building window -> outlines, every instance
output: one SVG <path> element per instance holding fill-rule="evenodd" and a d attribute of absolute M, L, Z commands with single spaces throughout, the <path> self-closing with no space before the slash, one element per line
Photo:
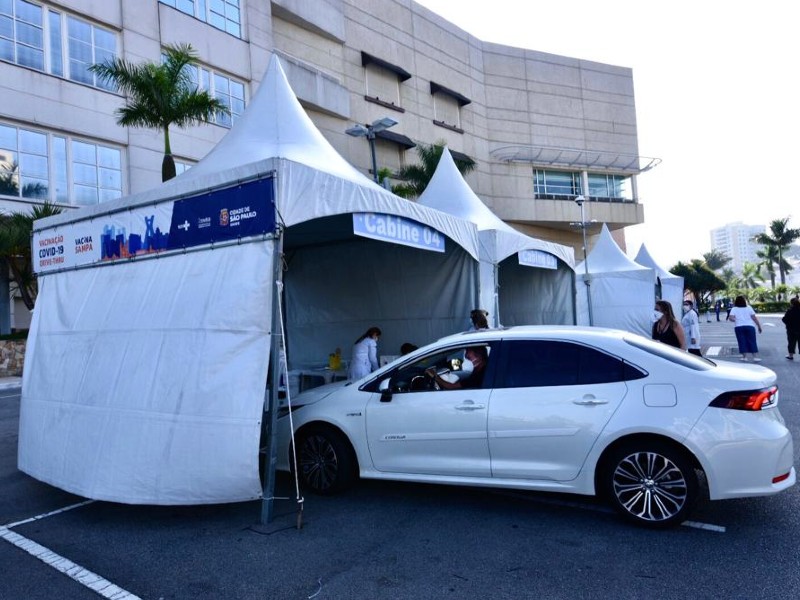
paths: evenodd
<path fill-rule="evenodd" d="M 450 129 L 459 133 L 464 133 L 461 124 L 461 108 L 471 103 L 471 100 L 462 95 L 439 84 L 431 81 L 430 86 L 431 94 L 433 98 L 434 117 L 433 124 Z"/>
<path fill-rule="evenodd" d="M 596 174 L 588 173 L 588 179 L 589 195 L 591 199 L 626 201 L 631 201 L 633 198 L 630 183 L 630 177 L 620 175 L 606 174 Z"/>
<path fill-rule="evenodd" d="M 245 86 L 243 82 L 234 79 L 200 66 L 194 65 L 189 66 L 191 80 L 197 85 L 198 89 L 206 91 L 212 96 L 218 99 L 227 106 L 230 111 L 230 115 L 216 114 L 212 122 L 230 128 L 243 113 L 245 106 Z"/>
<path fill-rule="evenodd" d="M 163 4 L 173 7 L 189 15 L 208 23 L 214 27 L 237 37 L 241 37 L 241 13 L 239 0 L 158 0 Z"/>
<path fill-rule="evenodd" d="M 10 196 L 68 204 L 85 205 L 107 201 L 122 196 L 122 153 L 120 149 L 54 134 L 17 127 L 9 124 L 0 123 L 0 194 Z"/>
<path fill-rule="evenodd" d="M 362 51 L 362 65 L 365 71 L 365 100 L 376 103 L 400 112 L 406 112 L 400 107 L 401 99 L 400 95 L 401 83 L 411 78 L 411 74 L 400 67 Z"/>
<path fill-rule="evenodd" d="M 97 87 L 111 89 L 108 83 L 102 82 L 87 69 L 90 65 L 115 58 L 117 51 L 117 35 L 112 31 L 71 15 L 52 10 L 47 10 L 41 5 L 23 0 L 0 0 L 0 60 L 4 60 Z"/>
<path fill-rule="evenodd" d="M 582 194 L 581 187 L 581 172 L 575 172 L 558 171 L 548 170 L 535 170 L 534 175 L 534 192 L 536 198 L 547 199 L 571 199 Z"/>

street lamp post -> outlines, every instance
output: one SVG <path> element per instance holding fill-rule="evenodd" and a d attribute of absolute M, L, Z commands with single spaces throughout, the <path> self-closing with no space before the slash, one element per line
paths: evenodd
<path fill-rule="evenodd" d="M 388 117 L 384 117 L 374 121 L 370 124 L 364 125 L 358 124 L 349 128 L 344 132 L 353 137 L 366 137 L 369 143 L 370 148 L 373 176 L 375 183 L 379 183 L 375 143 L 376 134 L 392 127 L 399 123 L 393 119 Z"/>
<path fill-rule="evenodd" d="M 585 219 L 584 206 L 585 198 L 582 194 L 573 199 L 580 208 L 581 220 L 577 225 L 581 228 L 582 236 L 584 260 L 584 281 L 586 288 L 588 314 L 590 327 L 594 325 L 592 304 L 590 288 L 591 283 L 590 279 L 588 263 L 588 254 L 586 233 L 586 229 L 589 224 Z"/>

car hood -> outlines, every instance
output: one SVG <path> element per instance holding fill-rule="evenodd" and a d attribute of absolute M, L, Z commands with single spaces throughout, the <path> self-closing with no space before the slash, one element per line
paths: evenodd
<path fill-rule="evenodd" d="M 340 381 L 316 387 L 301 393 L 291 398 L 291 405 L 296 408 L 302 406 L 313 404 L 334 393 L 344 387 L 351 385 L 353 381 Z M 288 406 L 288 400 L 284 398 L 280 400 L 279 406 Z"/>

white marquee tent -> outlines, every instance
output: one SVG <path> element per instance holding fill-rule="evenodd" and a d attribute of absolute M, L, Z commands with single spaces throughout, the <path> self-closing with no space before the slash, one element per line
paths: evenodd
<path fill-rule="evenodd" d="M 129 503 L 192 504 L 241 501 L 260 497 L 258 453 L 271 344 L 274 303 L 283 287 L 289 367 L 324 362 L 336 345 L 346 349 L 371 324 L 385 329 L 382 343 L 427 342 L 458 329 L 478 297 L 478 232 L 472 223 L 396 197 L 361 175 L 336 152 L 312 124 L 289 87 L 275 56 L 242 118 L 206 158 L 186 173 L 150 191 L 37 221 L 33 242 L 41 286 L 29 336 L 24 370 L 19 435 L 18 468 L 36 478 L 84 497 Z"/>
<path fill-rule="evenodd" d="M 658 264 L 649 252 L 644 244 L 642 244 L 634 260 L 637 264 L 654 269 L 656 277 L 656 295 L 662 299 L 668 301 L 672 306 L 674 313 L 680 318 L 682 305 L 684 297 L 684 278 L 680 276 L 672 274 Z"/>
<path fill-rule="evenodd" d="M 481 306 L 490 312 L 489 320 L 493 325 L 554 324 L 575 324 L 575 293 L 574 252 L 572 248 L 530 237 L 516 230 L 497 217 L 475 194 L 459 172 L 449 150 L 445 148 L 435 172 L 425 190 L 418 200 L 419 204 L 441 210 L 475 223 L 479 229 L 481 284 Z"/>
<path fill-rule="evenodd" d="M 638 264 L 627 257 L 612 238 L 607 226 L 603 224 L 601 232 L 587 259 L 575 267 L 577 287 L 578 323 L 584 325 L 589 324 L 589 313 L 585 281 L 585 271 L 588 264 L 593 322 L 593 326 L 614 328 L 650 336 L 655 296 L 655 277 L 653 269 Z"/>

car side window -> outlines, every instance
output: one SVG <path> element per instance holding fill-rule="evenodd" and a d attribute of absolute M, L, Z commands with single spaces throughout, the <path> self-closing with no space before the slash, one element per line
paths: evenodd
<path fill-rule="evenodd" d="M 505 363 L 497 387 L 543 387 L 607 383 L 634 379 L 644 375 L 620 359 L 593 348 L 569 342 L 544 340 L 507 340 L 504 344 Z"/>
<path fill-rule="evenodd" d="M 470 351 L 481 346 L 487 356 L 490 351 L 489 344 L 477 344 L 468 346 L 450 348 L 446 350 L 425 356 L 411 363 L 401 366 L 391 374 L 389 389 L 394 393 L 429 391 L 444 389 L 444 384 L 434 386 L 434 380 L 425 372 L 431 369 L 448 383 L 458 383 L 458 387 L 481 387 L 486 364 L 481 365 L 480 372 L 464 370 L 464 362 Z"/>

